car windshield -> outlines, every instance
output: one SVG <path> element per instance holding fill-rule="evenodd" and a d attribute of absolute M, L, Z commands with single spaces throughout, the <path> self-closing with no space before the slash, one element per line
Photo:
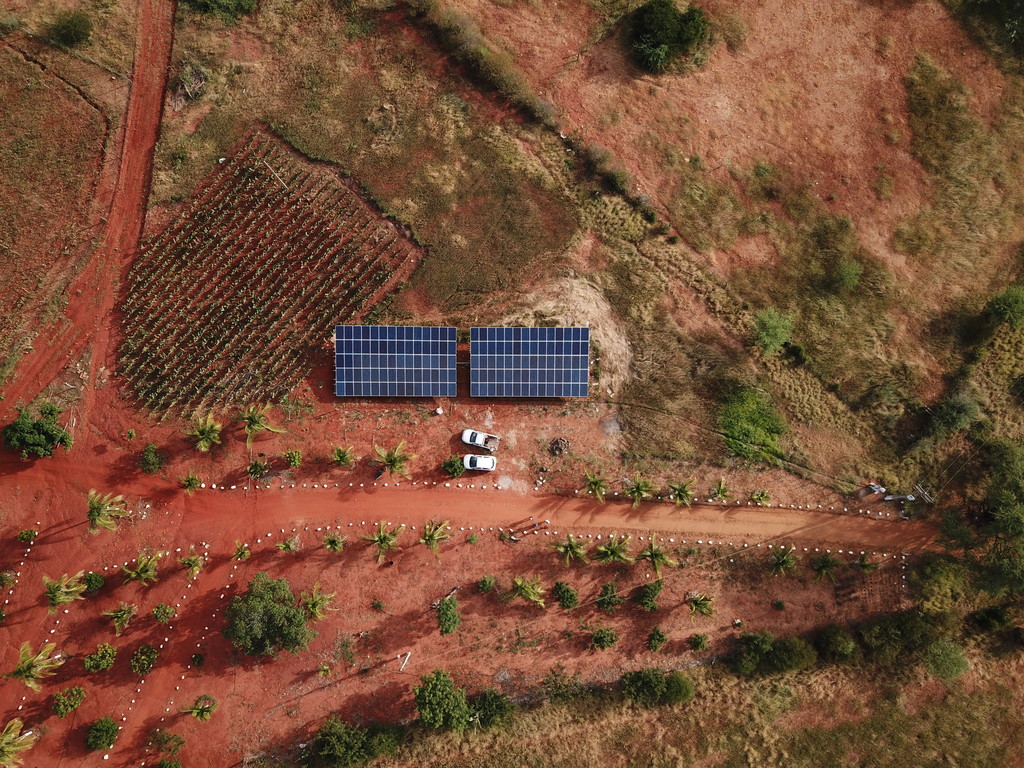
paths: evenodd
<path fill-rule="evenodd" d="M 472 468 L 476 468 L 477 464 L 477 459 L 474 455 L 472 458 L 471 456 L 469 463 Z"/>

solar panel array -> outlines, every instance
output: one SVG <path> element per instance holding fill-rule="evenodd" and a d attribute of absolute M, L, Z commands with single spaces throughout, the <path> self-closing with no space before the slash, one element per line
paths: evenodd
<path fill-rule="evenodd" d="M 585 327 L 526 328 L 522 327 L 473 327 L 471 331 L 471 364 L 470 395 L 476 397 L 586 397 L 588 393 L 590 331 Z"/>
<path fill-rule="evenodd" d="M 336 395 L 340 397 L 453 397 L 457 394 L 456 371 L 456 328 L 448 327 L 338 325 L 335 329 L 335 345 Z"/>

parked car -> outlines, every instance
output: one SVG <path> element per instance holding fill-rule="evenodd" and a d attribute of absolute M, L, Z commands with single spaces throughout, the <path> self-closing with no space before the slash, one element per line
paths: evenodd
<path fill-rule="evenodd" d="M 500 442 L 500 437 L 472 429 L 465 429 L 462 434 L 462 441 L 469 445 L 481 448 L 489 452 L 493 452 L 497 449 Z"/>
<path fill-rule="evenodd" d="M 466 454 L 463 459 L 463 464 L 466 470 L 491 471 L 496 469 L 497 462 L 496 457 L 488 455 L 482 455 Z"/>

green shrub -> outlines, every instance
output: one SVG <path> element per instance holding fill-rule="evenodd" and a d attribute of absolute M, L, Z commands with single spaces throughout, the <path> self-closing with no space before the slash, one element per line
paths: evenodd
<path fill-rule="evenodd" d="M 325 721 L 314 737 L 309 749 L 312 765 L 329 767 L 329 768 L 361 765 L 369 761 L 373 756 L 370 751 L 368 733 L 365 729 L 342 721 L 332 716 Z"/>
<path fill-rule="evenodd" d="M 820 657 L 826 662 L 843 662 L 851 660 L 857 655 L 859 647 L 852 633 L 848 630 L 836 625 L 830 625 L 821 629 L 814 638 L 815 646 Z"/>
<path fill-rule="evenodd" d="M 768 307 L 755 314 L 754 342 L 767 357 L 777 355 L 790 340 L 793 328 L 793 323 L 790 317 L 781 313 L 773 307 Z"/>
<path fill-rule="evenodd" d="M 53 710 L 58 717 L 63 718 L 78 708 L 83 702 L 86 697 L 86 692 L 79 686 L 74 686 L 54 694 Z"/>
<path fill-rule="evenodd" d="M 653 668 L 644 668 L 639 670 L 628 672 L 622 678 L 624 695 L 635 703 L 641 706 L 650 707 L 661 702 L 665 692 L 665 675 L 661 670 Z"/>
<path fill-rule="evenodd" d="M 32 456 L 41 457 L 52 456 L 58 446 L 70 450 L 73 444 L 73 438 L 57 422 L 57 417 L 62 411 L 52 404 L 43 404 L 39 409 L 39 418 L 33 418 L 32 411 L 26 408 L 18 410 L 18 417 L 3 429 L 4 442 L 9 449 L 19 452 L 22 459 L 28 459 Z"/>
<path fill-rule="evenodd" d="M 993 605 L 973 612 L 970 617 L 973 622 L 982 630 L 986 632 L 995 632 L 1004 629 L 1012 623 L 1012 616 L 1006 607 L 999 605 Z"/>
<path fill-rule="evenodd" d="M 154 768 L 182 768 L 182 764 L 181 761 L 174 759 L 161 759 L 155 764 Z"/>
<path fill-rule="evenodd" d="M 548 699 L 553 703 L 564 703 L 578 699 L 586 693 L 586 689 L 580 681 L 578 673 L 568 674 L 563 665 L 559 664 L 550 670 L 548 674 L 541 680 L 541 688 Z"/>
<path fill-rule="evenodd" d="M 995 323 L 1007 323 L 1015 330 L 1024 326 L 1024 286 L 1015 285 L 1009 288 L 1001 294 L 990 300 L 986 308 L 989 315 Z"/>
<path fill-rule="evenodd" d="M 84 575 L 83 580 L 86 586 L 86 593 L 94 593 L 100 590 L 105 584 L 105 577 L 101 574 L 93 572 L 89 572 Z"/>
<path fill-rule="evenodd" d="M 660 627 L 654 627 L 647 636 L 647 646 L 650 651 L 657 652 L 661 650 L 668 641 L 667 635 L 662 631 Z"/>
<path fill-rule="evenodd" d="M 157 728 L 151 732 L 147 745 L 150 749 L 173 759 L 185 744 L 185 740 L 182 736 Z"/>
<path fill-rule="evenodd" d="M 912 609 L 905 611 L 886 615 L 863 624 L 858 633 L 868 659 L 878 664 L 893 664 L 899 660 L 906 660 L 929 643 L 934 635 L 934 630 L 919 611 Z"/>
<path fill-rule="evenodd" d="M 723 400 L 718 413 L 718 425 L 729 451 L 739 457 L 775 463 L 782 457 L 778 439 L 787 431 L 785 423 L 764 392 L 748 387 L 738 387 Z"/>
<path fill-rule="evenodd" d="M 130 665 L 131 669 L 138 675 L 143 676 L 151 672 L 159 656 L 159 652 L 156 647 L 150 644 L 144 644 L 138 648 L 131 658 Z"/>
<path fill-rule="evenodd" d="M 88 15 L 80 11 L 61 11 L 50 24 L 47 31 L 48 37 L 54 42 L 62 46 L 71 47 L 79 45 L 89 40 L 93 30 L 92 22 Z"/>
<path fill-rule="evenodd" d="M 462 456 L 451 456 L 441 462 L 441 467 L 450 477 L 455 478 L 461 477 L 465 473 L 465 468 Z"/>
<path fill-rule="evenodd" d="M 579 602 L 578 594 L 568 583 L 561 581 L 556 581 L 552 589 L 552 593 L 558 603 L 563 609 L 570 610 L 578 606 Z"/>
<path fill-rule="evenodd" d="M 692 650 L 697 651 L 706 651 L 709 647 L 709 638 L 707 634 L 695 634 L 690 636 L 688 642 Z"/>
<path fill-rule="evenodd" d="M 775 642 L 775 636 L 769 632 L 764 631 L 756 633 L 745 632 L 740 635 L 726 661 L 734 672 L 741 675 L 751 675 L 759 669 L 765 657 L 770 653 Z"/>
<path fill-rule="evenodd" d="M 619 636 L 615 630 L 610 628 L 599 628 L 593 631 L 591 638 L 591 648 L 599 650 L 607 650 L 613 647 L 620 640 Z"/>
<path fill-rule="evenodd" d="M 465 690 L 456 687 L 450 675 L 444 671 L 439 669 L 421 678 L 421 684 L 414 689 L 415 704 L 422 723 L 429 728 L 463 730 L 469 723 L 470 713 Z"/>
<path fill-rule="evenodd" d="M 120 729 L 116 721 L 111 716 L 106 716 L 95 722 L 88 729 L 86 740 L 86 745 L 89 749 L 94 751 L 108 749 L 113 746 L 117 739 Z"/>
<path fill-rule="evenodd" d="M 115 661 L 117 653 L 116 649 L 112 645 L 105 643 L 100 643 L 95 652 L 84 657 L 83 663 L 87 672 L 92 672 L 103 671 L 111 668 Z"/>
<path fill-rule="evenodd" d="M 241 16 L 253 13 L 256 9 L 256 0 L 185 0 L 186 5 L 199 12 L 221 17 L 227 20 L 234 20 Z"/>
<path fill-rule="evenodd" d="M 139 464 L 141 470 L 147 474 L 156 474 L 164 465 L 164 460 L 161 454 L 158 452 L 157 447 L 154 443 L 147 443 L 141 454 Z"/>
<path fill-rule="evenodd" d="M 508 696 L 495 689 L 486 689 L 470 698 L 469 703 L 470 710 L 475 713 L 475 723 L 484 728 L 490 728 L 503 724 L 515 709 L 515 705 Z"/>
<path fill-rule="evenodd" d="M 618 593 L 616 583 L 607 583 L 601 586 L 600 594 L 596 600 L 596 604 L 598 608 L 609 613 L 613 612 L 624 600 Z"/>
<path fill-rule="evenodd" d="M 806 669 L 814 665 L 817 661 L 817 654 L 813 646 L 803 638 L 797 637 L 785 637 L 775 641 L 765 657 L 765 661 L 770 668 L 777 672 L 788 672 Z"/>
<path fill-rule="evenodd" d="M 0 39 L 15 32 L 20 28 L 21 24 L 20 20 L 14 16 L 4 16 L 0 18 Z"/>
<path fill-rule="evenodd" d="M 491 593 L 494 589 L 496 584 L 496 580 L 494 576 L 484 576 L 478 581 L 477 585 L 478 591 L 482 594 L 486 594 Z"/>
<path fill-rule="evenodd" d="M 942 440 L 950 435 L 969 429 L 981 416 L 981 407 L 975 399 L 963 393 L 953 395 L 936 406 L 933 411 L 931 428 L 933 435 Z"/>
<path fill-rule="evenodd" d="M 227 626 L 222 633 L 237 649 L 248 655 L 257 656 L 273 656 L 283 649 L 294 653 L 306 648 L 308 642 L 315 637 L 315 632 L 307 627 L 308 614 L 296 599 L 286 579 L 273 580 L 265 573 L 257 573 L 249 584 L 247 593 L 233 598 L 226 611 Z"/>
<path fill-rule="evenodd" d="M 31 529 L 23 529 L 18 531 L 16 538 L 19 542 L 27 544 L 32 544 L 39 535 L 38 531 Z"/>
<path fill-rule="evenodd" d="M 969 666 L 961 646 L 947 639 L 940 639 L 931 643 L 925 648 L 923 656 L 925 665 L 929 672 L 946 682 L 950 682 L 960 677 L 969 670 Z"/>
<path fill-rule="evenodd" d="M 302 462 L 302 454 L 300 450 L 286 450 L 283 456 L 288 467 L 294 469 L 300 467 Z"/>
<path fill-rule="evenodd" d="M 694 686 L 692 680 L 687 676 L 681 672 L 673 672 L 666 675 L 665 682 L 665 689 L 662 700 L 663 704 L 676 704 L 685 703 L 693 699 L 694 693 Z"/>
<path fill-rule="evenodd" d="M 175 610 L 173 606 L 165 603 L 160 603 L 153 608 L 152 613 L 155 619 L 159 623 L 168 623 L 175 617 Z"/>
<path fill-rule="evenodd" d="M 250 477 L 254 480 L 259 480 L 270 473 L 270 467 L 269 463 L 265 461 L 255 460 L 249 464 L 247 471 Z"/>
<path fill-rule="evenodd" d="M 633 14 L 631 34 L 632 52 L 639 65 L 649 71 L 656 73 L 662 72 L 680 55 L 689 55 L 701 44 L 709 38 L 710 26 L 707 16 L 699 7 L 691 6 L 684 12 L 679 11 L 672 0 L 650 0 Z"/>
<path fill-rule="evenodd" d="M 651 612 L 658 610 L 657 600 L 664 585 L 662 578 L 655 581 L 646 583 L 638 587 L 635 597 L 636 602 L 643 610 Z"/>
<path fill-rule="evenodd" d="M 437 617 L 440 634 L 445 635 L 455 632 L 461 624 L 461 617 L 456 597 L 453 595 L 441 599 L 438 604 L 437 611 Z"/>

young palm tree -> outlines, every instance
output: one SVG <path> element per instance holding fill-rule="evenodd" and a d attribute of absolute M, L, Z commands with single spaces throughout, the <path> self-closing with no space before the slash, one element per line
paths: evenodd
<path fill-rule="evenodd" d="M 250 463 L 246 471 L 253 480 L 258 480 L 270 473 L 270 464 L 266 461 L 257 460 Z"/>
<path fill-rule="evenodd" d="M 125 502 L 122 496 L 111 494 L 101 494 L 92 488 L 87 494 L 89 529 L 90 533 L 98 533 L 100 529 L 114 531 L 117 527 L 117 521 L 129 515 Z"/>
<path fill-rule="evenodd" d="M 283 552 L 295 554 L 299 549 L 299 536 L 296 534 L 275 544 L 276 548 Z"/>
<path fill-rule="evenodd" d="M 721 500 L 723 501 L 731 498 L 731 493 L 723 478 L 722 477 L 710 491 L 710 498 L 716 501 Z"/>
<path fill-rule="evenodd" d="M 672 567 L 676 565 L 676 561 L 669 557 L 665 551 L 657 542 L 656 536 L 650 534 L 648 544 L 638 552 L 636 556 L 636 560 L 648 560 L 653 568 L 657 577 L 661 578 L 661 571 L 663 567 Z"/>
<path fill-rule="evenodd" d="M 581 539 L 576 539 L 570 532 L 564 542 L 557 542 L 549 545 L 563 557 L 567 567 L 574 561 L 578 561 L 584 563 L 588 562 L 588 545 Z"/>
<path fill-rule="evenodd" d="M 879 564 L 871 560 L 869 555 L 863 551 L 852 565 L 854 565 L 861 570 L 864 574 L 868 574 L 878 570 Z"/>
<path fill-rule="evenodd" d="M 783 547 L 779 547 L 771 552 L 769 558 L 769 570 L 772 576 L 786 576 L 796 568 L 799 559 L 793 548 L 787 549 Z"/>
<path fill-rule="evenodd" d="M 546 592 L 541 585 L 541 579 L 538 577 L 532 578 L 517 576 L 512 579 L 512 587 L 505 597 L 508 602 L 518 597 L 535 604 L 542 608 L 545 607 L 543 596 Z"/>
<path fill-rule="evenodd" d="M 330 552 L 337 553 L 343 551 L 346 541 L 346 537 L 339 534 L 328 534 L 323 538 L 324 547 Z"/>
<path fill-rule="evenodd" d="M 199 720 L 204 722 L 209 720 L 214 712 L 218 709 L 218 703 L 212 696 L 204 694 L 198 697 L 192 706 L 182 709 L 181 712 L 185 714 L 191 714 Z"/>
<path fill-rule="evenodd" d="M 587 471 L 585 474 L 585 490 L 587 494 L 592 495 L 598 503 L 604 503 L 608 488 L 607 482 L 599 473 Z"/>
<path fill-rule="evenodd" d="M 202 483 L 202 479 L 194 470 L 190 469 L 186 475 L 180 479 L 180 483 L 186 494 L 191 495 L 201 487 Z"/>
<path fill-rule="evenodd" d="M 115 635 L 119 636 L 127 627 L 135 616 L 137 612 L 137 606 L 121 602 L 117 608 L 101 613 L 106 616 L 112 619 L 115 630 Z"/>
<path fill-rule="evenodd" d="M 265 431 L 280 434 L 286 432 L 284 428 L 271 425 L 267 413 L 271 407 L 269 403 L 261 406 L 252 405 L 237 416 L 236 421 L 242 422 L 244 430 L 247 436 L 246 445 L 251 450 L 253 441 L 258 433 Z"/>
<path fill-rule="evenodd" d="M 337 447 L 333 448 L 333 461 L 338 465 L 347 469 L 351 469 L 359 459 L 360 457 L 356 455 L 353 448 L 350 446 L 345 448 Z"/>
<path fill-rule="evenodd" d="M 361 538 L 374 545 L 377 550 L 377 561 L 378 565 L 382 563 L 387 553 L 394 549 L 399 548 L 396 543 L 398 538 L 405 526 L 404 524 L 393 529 L 387 529 L 384 522 L 380 522 L 378 530 L 373 534 Z"/>
<path fill-rule="evenodd" d="M 0 733 L 0 765 L 9 768 L 15 768 L 21 765 L 23 759 L 20 754 L 33 747 L 40 736 L 33 730 L 29 730 L 22 733 L 23 722 L 16 718 L 8 722 Z"/>
<path fill-rule="evenodd" d="M 833 572 L 842 565 L 841 561 L 830 553 L 825 553 L 812 558 L 810 562 L 810 567 L 815 573 L 814 581 L 819 581 L 823 578 L 827 578 L 834 584 L 836 580 Z"/>
<path fill-rule="evenodd" d="M 624 494 L 632 500 L 632 508 L 637 508 L 641 501 L 651 498 L 654 490 L 653 485 L 648 481 L 643 479 L 639 473 L 636 473 L 631 480 L 626 483 L 624 487 Z"/>
<path fill-rule="evenodd" d="M 326 611 L 330 610 L 334 610 L 331 606 L 331 602 L 336 593 L 326 593 L 320 591 L 320 583 L 315 583 L 310 593 L 302 593 L 300 596 L 301 602 L 305 609 L 312 619 L 321 620 L 326 617 Z"/>
<path fill-rule="evenodd" d="M 201 452 L 208 452 L 213 446 L 221 443 L 221 438 L 222 424 L 213 419 L 212 414 L 208 414 L 205 418 L 197 420 L 185 434 L 188 437 L 193 439 L 195 448 Z"/>
<path fill-rule="evenodd" d="M 380 461 L 387 469 L 390 475 L 398 475 L 404 477 L 408 477 L 407 466 L 409 462 L 416 458 L 415 455 L 411 454 L 406 451 L 406 440 L 401 440 L 394 449 L 386 449 L 380 446 L 374 446 L 374 449 Z"/>
<path fill-rule="evenodd" d="M 205 559 L 203 555 L 196 553 L 193 547 L 190 547 L 188 555 L 178 560 L 185 570 L 189 579 L 195 579 L 201 571 L 205 564 Z"/>
<path fill-rule="evenodd" d="M 250 558 L 252 554 L 250 547 L 246 544 L 240 541 L 235 541 L 235 550 L 231 558 L 232 561 L 243 562 Z"/>
<path fill-rule="evenodd" d="M 439 557 L 438 546 L 444 541 L 450 539 L 450 534 L 446 533 L 449 521 L 438 522 L 436 518 L 424 524 L 423 534 L 419 540 L 419 543 L 423 544 L 429 548 L 437 559 Z"/>
<path fill-rule="evenodd" d="M 752 492 L 751 491 L 749 498 L 751 502 L 761 504 L 767 504 L 770 500 L 770 493 L 766 490 L 757 490 Z"/>
<path fill-rule="evenodd" d="M 84 600 L 83 594 L 88 586 L 83 582 L 84 571 L 80 571 L 73 576 L 63 575 L 58 580 L 52 580 L 43 575 L 43 584 L 49 607 L 49 613 L 55 613 L 57 607 L 77 600 Z"/>
<path fill-rule="evenodd" d="M 668 483 L 669 494 L 675 505 L 678 506 L 684 505 L 687 507 L 691 507 L 694 497 L 692 487 L 695 481 L 690 480 L 682 483 Z"/>
<path fill-rule="evenodd" d="M 689 593 L 685 601 L 689 606 L 691 614 L 698 614 L 709 617 L 714 615 L 713 602 L 714 598 L 704 593 Z"/>
<path fill-rule="evenodd" d="M 14 670 L 5 677 L 22 680 L 31 690 L 38 692 L 41 690 L 40 679 L 55 675 L 57 669 L 65 663 L 66 659 L 62 653 L 53 653 L 56 647 L 54 643 L 43 644 L 38 653 L 32 653 L 31 645 L 27 642 L 22 642 L 19 651 L 19 661 Z"/>
<path fill-rule="evenodd" d="M 127 566 L 120 566 L 125 575 L 124 583 L 134 580 L 139 582 L 142 587 L 157 581 L 158 577 L 158 568 L 159 560 L 167 553 L 161 552 L 148 552 L 140 551 L 137 556 L 135 569 Z"/>
<path fill-rule="evenodd" d="M 631 536 L 618 537 L 616 533 L 613 532 L 606 543 L 599 544 L 595 549 L 594 559 L 599 562 L 607 564 L 614 563 L 627 564 L 633 562 L 633 558 L 629 554 Z"/>

